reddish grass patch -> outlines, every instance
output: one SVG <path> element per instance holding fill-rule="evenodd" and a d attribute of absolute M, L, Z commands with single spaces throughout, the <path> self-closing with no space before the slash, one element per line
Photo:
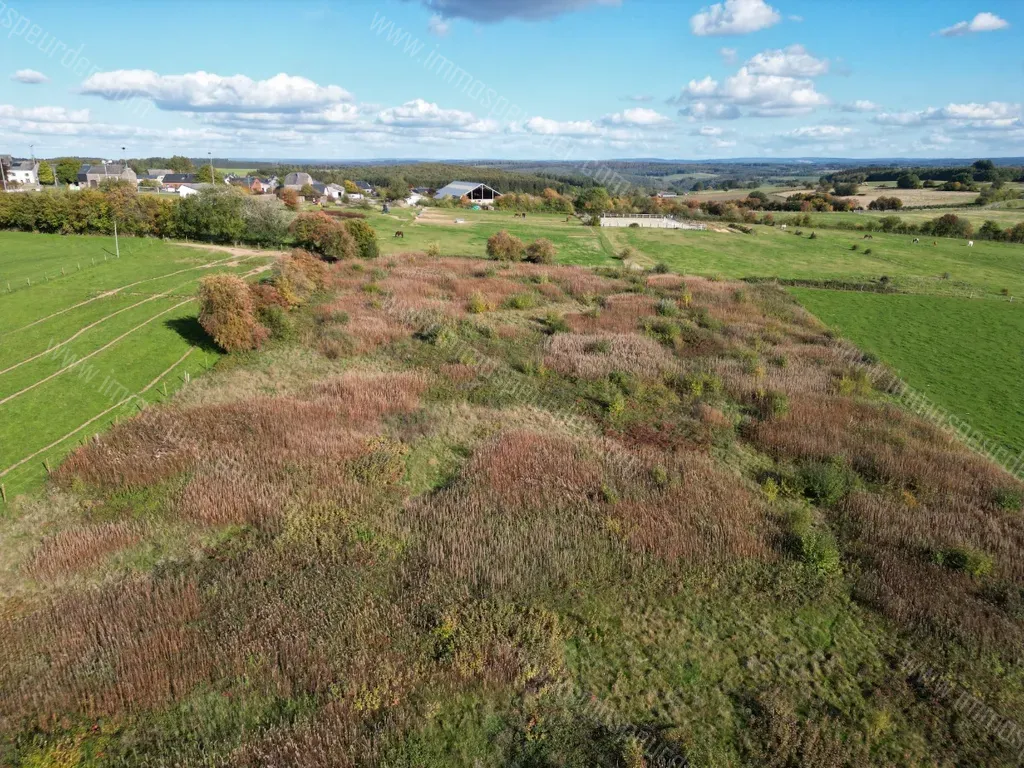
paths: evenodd
<path fill-rule="evenodd" d="M 607 334 L 591 335 L 557 334 L 547 341 L 544 364 L 563 374 L 588 378 L 601 378 L 615 371 L 627 372 L 646 377 L 660 376 L 674 369 L 677 363 L 664 346 L 649 338 L 635 334 Z"/>
<path fill-rule="evenodd" d="M 102 524 L 78 526 L 47 537 L 42 542 L 25 567 L 27 572 L 34 577 L 50 578 L 71 573 L 94 565 L 112 553 L 132 546 L 141 540 L 144 531 L 139 525 L 128 522 L 111 522 Z"/>

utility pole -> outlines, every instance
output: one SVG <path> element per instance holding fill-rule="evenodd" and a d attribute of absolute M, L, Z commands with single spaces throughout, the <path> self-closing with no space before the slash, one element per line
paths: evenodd
<path fill-rule="evenodd" d="M 212 158 L 212 151 L 208 151 L 208 155 L 210 160 L 211 176 L 211 185 L 215 184 L 215 175 L 213 163 Z"/>

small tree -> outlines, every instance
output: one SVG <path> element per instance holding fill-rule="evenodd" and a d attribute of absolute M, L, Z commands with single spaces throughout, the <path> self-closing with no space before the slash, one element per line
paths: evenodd
<path fill-rule="evenodd" d="M 77 182 L 77 176 L 79 168 L 79 163 L 74 159 L 66 158 L 59 161 L 56 172 L 56 177 L 59 182 L 63 184 L 73 184 Z"/>
<path fill-rule="evenodd" d="M 517 261 L 521 259 L 524 251 L 524 245 L 522 241 L 505 230 L 501 230 L 490 237 L 487 243 L 487 254 L 492 259 L 498 260 Z"/>
<path fill-rule="evenodd" d="M 206 277 L 201 281 L 198 296 L 200 307 L 199 322 L 217 345 L 227 352 L 242 351 L 258 348 L 267 337 L 268 333 L 256 320 L 252 294 L 246 282 L 236 275 L 220 274 Z"/>
<path fill-rule="evenodd" d="M 295 190 L 282 187 L 279 191 L 279 197 L 286 207 L 293 211 L 297 211 L 299 208 L 299 200 L 297 192 Z"/>
<path fill-rule="evenodd" d="M 53 169 L 46 160 L 40 162 L 38 174 L 39 183 L 45 185 L 53 185 L 55 182 L 55 177 Z"/>
<path fill-rule="evenodd" d="M 354 240 L 358 250 L 358 255 L 366 259 L 373 259 L 379 257 L 379 247 L 375 230 L 369 223 L 361 219 L 345 219 L 344 227 Z"/>
<path fill-rule="evenodd" d="M 923 187 L 920 179 L 915 173 L 906 172 L 899 175 L 896 182 L 899 189 L 917 189 Z"/>
<path fill-rule="evenodd" d="M 532 242 L 526 247 L 525 254 L 525 260 L 532 263 L 539 264 L 553 264 L 557 253 L 555 246 L 549 239 L 541 238 Z"/>
<path fill-rule="evenodd" d="M 834 194 L 838 196 L 850 196 L 857 195 L 859 191 L 859 185 L 855 182 L 836 182 L 834 186 Z"/>
<path fill-rule="evenodd" d="M 354 182 L 347 179 L 343 181 L 343 185 L 346 194 L 361 194 L 361 190 L 356 186 Z"/>

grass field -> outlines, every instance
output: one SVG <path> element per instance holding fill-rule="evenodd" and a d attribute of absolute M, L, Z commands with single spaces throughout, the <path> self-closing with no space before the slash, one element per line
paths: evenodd
<path fill-rule="evenodd" d="M 1024 451 L 1024 308 L 1014 303 L 931 296 L 887 295 L 812 289 L 791 289 L 805 307 L 863 349 L 873 353 L 893 367 L 905 381 L 936 404 L 1017 453 Z"/>
<path fill-rule="evenodd" d="M 1003 202 L 983 207 L 976 206 L 892 211 L 865 211 L 858 213 L 846 212 L 810 213 L 813 224 L 819 226 L 829 226 L 830 222 L 838 222 L 862 224 L 868 219 L 876 219 L 894 215 L 909 223 L 920 224 L 950 213 L 970 221 L 976 229 L 986 220 L 993 220 L 1005 229 L 1024 221 L 1024 200 Z M 788 214 L 777 214 L 783 218 Z"/>
<path fill-rule="evenodd" d="M 1005 288 L 1015 296 L 1024 296 L 1024 250 L 1019 245 L 978 241 L 970 250 L 963 241 L 941 238 L 914 246 L 912 236 L 875 234 L 870 242 L 854 231 L 820 229 L 812 241 L 809 228 L 799 237 L 792 228 L 753 226 L 753 236 L 735 232 L 584 227 L 575 217 L 567 224 L 565 216 L 531 214 L 524 220 L 505 212 L 431 209 L 421 218 L 414 221 L 415 211 L 397 208 L 390 216 L 370 211 L 368 218 L 378 231 L 384 253 L 424 250 L 432 241 L 439 244 L 444 255 L 485 257 L 487 237 L 503 228 L 527 241 L 540 237 L 548 238 L 558 247 L 558 262 L 591 266 L 619 264 L 614 255 L 630 244 L 640 253 L 639 263 L 646 267 L 662 261 L 677 273 L 734 278 L 763 277 L 816 280 L 870 281 L 888 275 L 896 285 L 917 292 L 942 294 L 999 293 Z M 403 230 L 405 238 L 393 238 L 395 230 Z M 456 217 L 466 220 L 464 224 L 454 224 Z"/>
<path fill-rule="evenodd" d="M 115 259 L 111 238 L 57 236 L 0 232 L 0 280 L 11 282 L 12 291 L 0 293 L 0 480 L 10 495 L 31 488 L 46 474 L 45 462 L 54 467 L 65 453 L 115 420 L 137 412 L 141 401 L 157 402 L 181 386 L 186 374 L 194 375 L 208 367 L 217 355 L 198 328 L 194 295 L 199 279 L 214 270 L 245 274 L 265 264 L 267 259 L 167 244 L 154 240 L 121 239 L 121 258 Z"/>

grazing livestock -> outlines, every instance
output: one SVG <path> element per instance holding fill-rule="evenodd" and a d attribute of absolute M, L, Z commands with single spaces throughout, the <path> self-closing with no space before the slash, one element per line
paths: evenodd
<path fill-rule="evenodd" d="M 912 244 L 917 244 L 920 242 L 919 239 L 920 238 L 915 238 L 912 242 L 914 243 Z"/>
<path fill-rule="evenodd" d="M 865 234 L 863 239 L 873 239 L 873 235 L 867 234 Z"/>
<path fill-rule="evenodd" d="M 967 245 L 969 246 L 967 247 L 973 247 L 974 245 L 974 241 L 968 241 Z"/>
<path fill-rule="evenodd" d="M 394 237 L 395 238 L 400 238 L 404 239 L 404 232 L 400 230 L 395 232 Z"/>
<path fill-rule="evenodd" d="M 782 224 L 780 228 L 783 230 L 785 230 L 787 229 L 787 225 L 786 224 Z"/>

